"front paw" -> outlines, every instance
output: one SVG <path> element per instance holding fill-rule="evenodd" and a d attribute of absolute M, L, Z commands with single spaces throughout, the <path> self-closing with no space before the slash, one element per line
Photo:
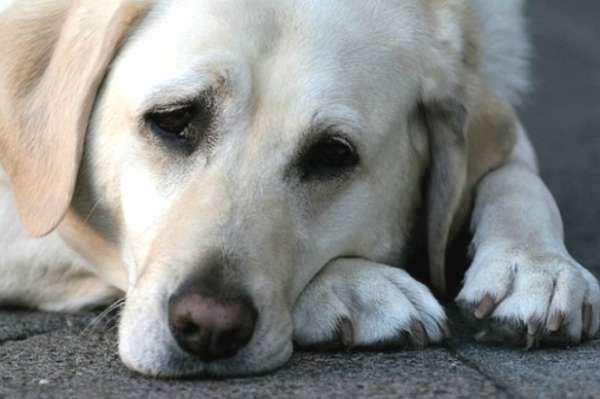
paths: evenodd
<path fill-rule="evenodd" d="M 412 278 L 403 270 L 359 259 L 338 259 L 327 265 L 311 282 L 302 293 L 293 310 L 294 341 L 301 346 L 315 346 L 321 348 L 365 347 L 382 348 L 422 347 L 430 343 L 439 342 L 450 335 L 444 310 L 426 287 Z"/>
<path fill-rule="evenodd" d="M 476 337 L 485 342 L 502 343 L 529 348 L 540 345 L 565 346 L 579 343 L 584 339 L 593 337 L 598 331 L 600 323 L 600 290 L 597 279 L 567 254 L 558 253 L 548 253 L 533 255 L 524 250 L 515 249 L 511 251 L 481 251 L 476 255 L 472 265 L 466 274 L 464 286 L 457 298 L 459 306 L 469 322 L 480 331 Z"/>

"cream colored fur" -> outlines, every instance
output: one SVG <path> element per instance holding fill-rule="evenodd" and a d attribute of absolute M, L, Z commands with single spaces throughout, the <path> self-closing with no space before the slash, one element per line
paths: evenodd
<path fill-rule="evenodd" d="M 126 297 L 119 329 L 119 353 L 131 369 L 154 376 L 245 375 L 276 369 L 291 357 L 293 341 L 302 345 L 417 347 L 442 341 L 449 334 L 445 312 L 429 289 L 402 270 L 409 239 L 416 230 L 425 230 L 434 290 L 444 294 L 445 251 L 462 225 L 471 221 L 473 262 L 457 300 L 468 319 L 481 329 L 480 338 L 530 346 L 549 343 L 571 345 L 596 334 L 600 324 L 600 291 L 597 280 L 568 254 L 563 243 L 562 223 L 554 200 L 538 176 L 535 155 L 513 109 L 528 84 L 527 59 L 529 48 L 524 32 L 521 0 L 351 0 L 164 0 L 151 1 L 129 0 L 26 0 L 0 3 L 0 45 L 9 50 L 0 60 L 0 162 L 6 172 L 0 174 L 0 264 L 0 305 L 22 305 L 46 310 L 71 311 Z M 260 315 L 250 343 L 232 358 L 205 363 L 180 349 L 167 327 L 166 301 L 181 285 L 208 270 L 205 258 L 216 250 L 240 260 L 226 272 L 251 297 Z M 146 121 L 152 110 L 192 101 L 210 91 L 217 123 L 205 132 L 209 140 L 187 156 L 172 152 L 153 134 Z M 298 156 L 315 135 L 333 133 L 352 143 L 361 160 L 355 169 L 335 179 L 306 182 L 298 177 Z"/>

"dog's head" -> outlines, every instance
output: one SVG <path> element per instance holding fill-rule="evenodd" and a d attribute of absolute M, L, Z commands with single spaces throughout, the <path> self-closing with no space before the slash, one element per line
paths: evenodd
<path fill-rule="evenodd" d="M 42 235 L 58 227 L 65 240 L 90 259 L 104 277 L 125 291 L 127 298 L 120 327 L 120 354 L 129 367 L 145 373 L 166 376 L 204 374 L 235 375 L 267 371 L 282 364 L 292 354 L 292 308 L 301 291 L 328 262 L 339 257 L 359 257 L 389 264 L 398 264 L 422 203 L 427 209 L 430 259 L 436 287 L 443 288 L 443 255 L 466 190 L 506 153 L 504 129 L 488 128 L 495 140 L 475 140 L 478 162 L 473 162 L 467 126 L 491 120 L 476 116 L 503 107 L 478 82 L 476 41 L 465 2 L 416 1 L 166 1 L 121 0 L 101 1 L 55 1 L 13 7 L 0 13 L 0 159 L 11 180 L 23 224 L 33 234 Z M 423 180 L 428 177 L 427 196 L 422 198 Z"/>

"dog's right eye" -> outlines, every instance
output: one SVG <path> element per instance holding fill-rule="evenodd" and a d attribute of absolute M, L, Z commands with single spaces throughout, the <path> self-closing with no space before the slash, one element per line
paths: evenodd
<path fill-rule="evenodd" d="M 184 149 L 190 152 L 195 148 L 198 140 L 198 132 L 193 123 L 195 115 L 197 114 L 196 108 L 192 106 L 186 106 L 169 110 L 163 110 L 152 112 L 146 116 L 147 123 L 155 136 L 173 146 Z"/>

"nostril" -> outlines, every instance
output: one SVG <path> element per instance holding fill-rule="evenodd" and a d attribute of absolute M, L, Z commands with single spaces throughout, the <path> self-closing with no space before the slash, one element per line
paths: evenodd
<path fill-rule="evenodd" d="M 176 294 L 169 300 L 169 321 L 171 332 L 181 348 L 207 362 L 232 357 L 249 343 L 253 334 L 257 313 L 248 300 L 241 298 L 228 298 L 217 295 L 186 291 Z"/>
<path fill-rule="evenodd" d="M 195 334 L 199 332 L 199 326 L 190 321 L 180 317 L 178 318 L 179 319 L 172 322 L 174 328 L 183 334 Z"/>

